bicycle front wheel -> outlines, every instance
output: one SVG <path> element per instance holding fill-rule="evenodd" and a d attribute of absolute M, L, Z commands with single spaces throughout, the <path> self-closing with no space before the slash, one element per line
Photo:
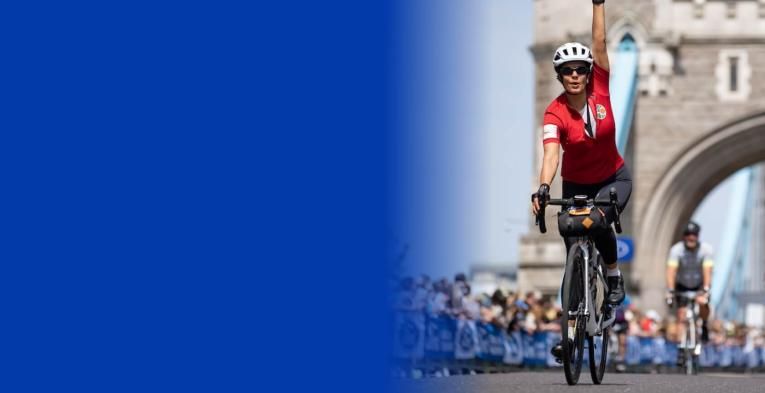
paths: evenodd
<path fill-rule="evenodd" d="M 584 257 L 577 241 L 569 250 L 564 276 L 561 296 L 562 300 L 562 310 L 561 325 L 563 365 L 566 380 L 569 385 L 575 385 L 578 381 L 581 371 L 585 333 L 584 298 L 584 282 L 583 273 Z M 572 337 L 572 345 L 568 344 L 568 337 Z"/>
<path fill-rule="evenodd" d="M 599 384 L 602 382 L 607 362 L 608 347 L 610 331 L 610 327 L 602 331 L 602 340 L 598 340 L 594 337 L 588 337 L 589 354 L 589 363 L 592 380 L 594 384 Z"/>
<path fill-rule="evenodd" d="M 696 325 L 694 320 L 688 322 L 686 326 L 685 359 L 685 373 L 688 375 L 694 375 L 698 373 L 698 357 L 695 353 L 696 339 L 697 341 L 696 330 Z"/>
<path fill-rule="evenodd" d="M 607 362 L 608 350 L 610 335 L 610 327 L 602 330 L 602 335 L 599 341 L 596 337 L 588 336 L 588 342 L 589 366 L 592 380 L 594 384 L 600 384 L 603 379 Z M 598 273 L 593 275 L 596 277 L 589 277 L 594 288 L 601 279 L 600 274 L 602 274 L 601 266 L 603 266 L 602 256 L 599 256 L 596 267 Z M 604 301 L 598 313 L 592 313 L 592 318 L 597 318 L 602 315 L 605 319 L 606 314 L 610 310 Z M 592 297 L 597 297 L 594 293 Z M 614 309 L 609 312 L 615 312 Z"/>

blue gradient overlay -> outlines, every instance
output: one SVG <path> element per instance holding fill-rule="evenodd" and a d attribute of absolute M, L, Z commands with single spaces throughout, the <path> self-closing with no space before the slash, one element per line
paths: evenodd
<path fill-rule="evenodd" d="M 527 230 L 531 158 L 533 75 L 531 55 L 528 49 L 531 42 L 532 2 L 474 1 L 443 2 L 430 0 L 400 4 L 394 38 L 396 50 L 393 65 L 396 90 L 393 103 L 396 138 L 394 145 L 394 209 L 397 218 L 394 234 L 397 243 L 409 245 L 407 257 L 399 271 L 410 274 L 427 273 L 435 277 L 450 276 L 459 271 L 466 272 L 471 264 L 482 263 L 511 265 L 517 263 L 517 238 Z"/>

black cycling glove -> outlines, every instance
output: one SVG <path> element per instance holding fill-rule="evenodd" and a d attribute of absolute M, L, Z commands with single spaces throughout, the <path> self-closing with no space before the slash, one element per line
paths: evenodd
<path fill-rule="evenodd" d="M 538 192 L 533 195 L 532 196 L 532 200 L 534 197 L 538 198 L 540 205 L 548 200 L 549 200 L 549 193 L 550 187 L 548 184 L 544 183 L 539 187 Z"/>

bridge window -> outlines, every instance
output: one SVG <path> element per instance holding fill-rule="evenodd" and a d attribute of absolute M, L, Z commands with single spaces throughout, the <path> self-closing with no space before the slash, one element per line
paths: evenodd
<path fill-rule="evenodd" d="M 694 0 L 694 17 L 698 19 L 703 18 L 704 14 L 704 5 L 706 1 L 707 0 Z"/>
<path fill-rule="evenodd" d="M 729 58 L 729 73 L 730 77 L 729 84 L 729 90 L 732 92 L 736 92 L 738 89 L 738 57 L 733 56 Z"/>
<path fill-rule="evenodd" d="M 727 17 L 728 19 L 732 19 L 736 17 L 736 3 L 731 1 L 727 3 Z"/>
<path fill-rule="evenodd" d="M 725 49 L 720 51 L 717 66 L 715 72 L 717 79 L 716 93 L 720 101 L 743 101 L 747 100 L 751 91 L 751 85 L 750 80 L 752 71 L 748 59 L 748 54 L 746 50 L 738 49 Z"/>

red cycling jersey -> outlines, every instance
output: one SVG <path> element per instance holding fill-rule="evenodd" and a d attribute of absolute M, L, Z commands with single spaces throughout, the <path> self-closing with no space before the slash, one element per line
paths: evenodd
<path fill-rule="evenodd" d="M 582 184 L 597 184 L 611 177 L 625 163 L 617 150 L 615 138 L 615 122 L 610 101 L 609 86 L 609 73 L 594 63 L 592 74 L 587 86 L 588 104 L 592 133 L 592 137 L 585 132 L 585 119 L 582 114 L 568 105 L 565 93 L 557 97 L 546 109 L 543 121 L 543 143 L 560 143 L 564 151 L 561 174 L 565 181 Z"/>

